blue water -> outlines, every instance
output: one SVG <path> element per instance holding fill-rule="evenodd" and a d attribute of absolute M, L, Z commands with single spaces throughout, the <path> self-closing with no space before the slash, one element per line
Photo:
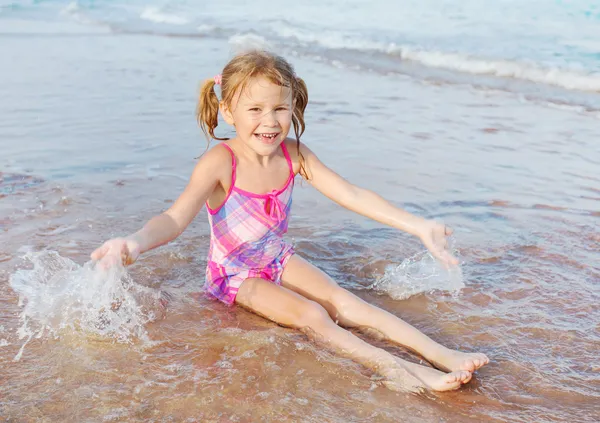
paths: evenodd
<path fill-rule="evenodd" d="M 493 2 L 476 1 L 416 0 L 393 2 L 382 0 L 277 2 L 259 0 L 246 4 L 230 0 L 214 2 L 138 0 L 124 1 L 39 1 L 18 2 L 2 0 L 0 4 L 0 32 L 6 32 L 7 20 L 21 19 L 60 23 L 64 25 L 75 22 L 89 26 L 90 30 L 105 27 L 115 31 L 137 32 L 194 37 L 205 36 L 219 38 L 244 35 L 257 37 L 300 54 L 330 58 L 342 66 L 370 68 L 387 73 L 394 72 L 456 80 L 445 74 L 431 73 L 431 69 L 448 71 L 454 73 L 516 79 L 570 90 L 600 93 L 600 5 L 593 1 L 501 0 Z M 595 102 L 589 99 L 567 101 L 562 97 L 559 102 L 581 103 L 588 106 Z M 427 69 L 408 70 L 405 62 L 422 66 Z M 489 86 L 490 81 L 478 82 Z"/>

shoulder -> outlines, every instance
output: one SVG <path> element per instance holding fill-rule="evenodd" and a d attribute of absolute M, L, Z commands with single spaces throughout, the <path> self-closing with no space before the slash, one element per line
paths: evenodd
<path fill-rule="evenodd" d="M 232 174 L 231 173 L 233 165 L 232 152 L 222 143 L 218 143 L 202 154 L 199 159 L 196 165 L 195 171 L 199 171 L 204 174 L 209 173 L 220 179 L 224 176 Z"/>
<path fill-rule="evenodd" d="M 209 150 L 202 154 L 199 161 L 204 161 L 208 164 L 213 164 L 222 165 L 226 163 L 232 163 L 232 152 L 225 144 L 221 142 L 209 148 Z"/>
<path fill-rule="evenodd" d="M 301 161 L 305 164 L 307 160 L 308 160 L 314 157 L 314 154 L 307 145 L 292 138 L 287 138 L 284 142 L 287 150 L 289 154 L 294 168 L 294 171 L 297 175 L 300 171 L 301 165 Z"/>

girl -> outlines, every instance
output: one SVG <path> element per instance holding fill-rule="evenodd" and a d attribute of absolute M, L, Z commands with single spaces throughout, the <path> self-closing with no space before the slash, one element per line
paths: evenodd
<path fill-rule="evenodd" d="M 308 102 L 307 87 L 284 58 L 262 51 L 252 51 L 233 58 L 224 68 L 222 74 L 203 82 L 196 116 L 207 137 L 225 141 L 210 150 L 200 158 L 184 191 L 168 210 L 152 219 L 139 231 L 129 236 L 110 240 L 91 254 L 92 259 L 107 262 L 122 260 L 124 264 L 131 264 L 144 252 L 171 241 L 181 234 L 206 203 L 211 232 L 205 288 L 208 294 L 228 304 L 238 304 L 279 324 L 296 328 L 381 374 L 390 388 L 409 390 L 430 389 L 440 391 L 456 389 L 471 379 L 472 373 L 490 360 L 483 354 L 458 352 L 444 347 L 392 314 L 369 304 L 340 286 L 323 272 L 300 257 L 283 237 L 287 230 L 295 176 L 299 174 L 323 194 L 348 209 L 418 237 L 437 259 L 447 265 L 455 265 L 458 261 L 447 252 L 447 238 L 452 231 L 443 225 L 417 217 L 395 207 L 373 192 L 352 185 L 323 164 L 300 139 L 305 127 L 303 115 Z M 405 361 L 365 342 L 341 327 L 371 328 L 393 341 L 419 353 L 442 371 Z M 226 122 L 235 127 L 236 135 L 232 140 L 215 136 L 219 111 Z M 215 85 L 221 85 L 221 102 L 214 90 Z M 295 139 L 287 138 L 293 125 Z"/>

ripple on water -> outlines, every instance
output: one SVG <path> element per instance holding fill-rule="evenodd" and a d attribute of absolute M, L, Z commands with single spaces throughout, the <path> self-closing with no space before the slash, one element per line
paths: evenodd
<path fill-rule="evenodd" d="M 35 187 L 43 183 L 44 180 L 35 176 L 27 174 L 16 174 L 1 172 L 0 170 L 0 198 L 25 190 Z"/>

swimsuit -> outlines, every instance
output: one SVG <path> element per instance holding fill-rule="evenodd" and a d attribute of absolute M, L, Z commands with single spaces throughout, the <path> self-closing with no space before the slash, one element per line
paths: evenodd
<path fill-rule="evenodd" d="M 231 186 L 222 205 L 215 209 L 211 209 L 207 201 L 208 218 L 211 231 L 211 235 L 206 274 L 205 290 L 210 295 L 229 305 L 233 304 L 237 293 L 242 283 L 249 278 L 263 278 L 280 286 L 282 273 L 287 261 L 294 253 L 293 246 L 282 238 L 287 231 L 292 199 L 294 180 L 294 174 L 291 160 L 285 144 L 280 145 L 289 167 L 290 174 L 283 188 L 264 194 L 256 194 L 235 187 L 236 169 L 236 160 L 233 151 L 227 144 L 223 143 L 232 155 L 232 175 Z"/>

